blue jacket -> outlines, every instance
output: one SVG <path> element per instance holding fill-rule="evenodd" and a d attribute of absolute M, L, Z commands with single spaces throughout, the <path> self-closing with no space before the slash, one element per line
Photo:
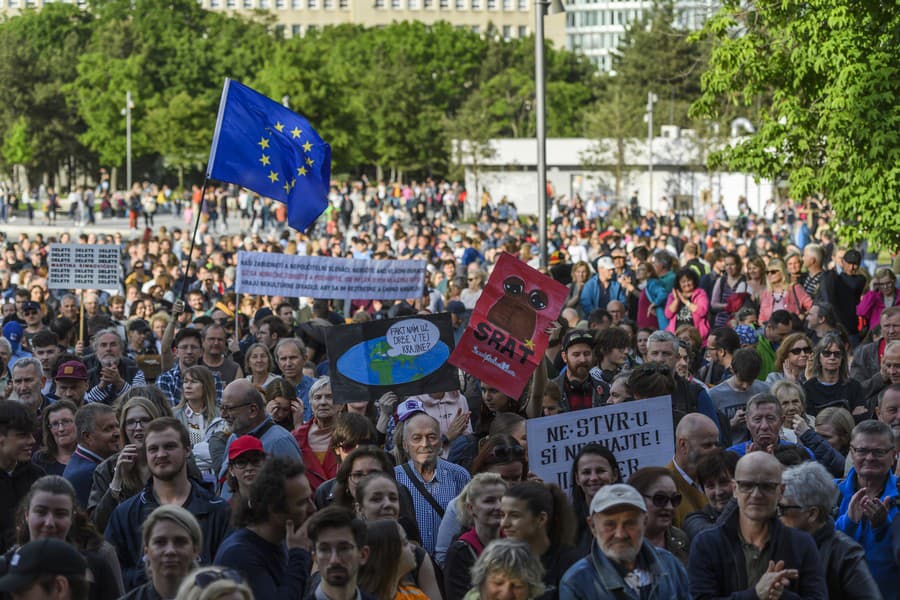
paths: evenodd
<path fill-rule="evenodd" d="M 79 444 L 67 464 L 63 473 L 63 477 L 69 481 L 75 490 L 78 503 L 82 508 L 87 508 L 93 480 L 93 474 L 95 469 L 104 459 L 86 449 Z"/>
<path fill-rule="evenodd" d="M 668 325 L 669 320 L 665 315 L 665 304 L 675 284 L 675 273 L 671 271 L 658 278 L 650 279 L 646 285 L 645 292 L 649 300 L 656 308 L 657 321 L 661 330 L 665 330 Z"/>
<path fill-rule="evenodd" d="M 720 598 L 735 600 L 756 600 L 755 583 L 748 580 L 743 551 L 739 537 L 739 509 L 735 503 L 725 508 L 715 527 L 701 532 L 692 542 L 688 569 L 691 595 L 694 600 L 708 600 Z M 785 567 L 798 570 L 799 575 L 782 594 L 782 600 L 828 600 L 828 594 L 823 569 L 814 539 L 807 533 L 786 527 L 776 517 L 769 522 L 770 533 L 771 561 L 784 561 Z"/>
<path fill-rule="evenodd" d="M 141 538 L 141 529 L 144 522 L 151 512 L 160 505 L 153 492 L 152 481 L 139 493 L 118 505 L 111 515 L 104 536 L 116 549 L 123 576 L 125 590 L 131 590 L 146 582 L 146 574 L 143 567 L 143 546 Z M 229 506 L 225 501 L 209 492 L 195 481 L 190 480 L 192 490 L 183 507 L 196 517 L 200 525 L 202 533 L 202 546 L 200 554 L 200 564 L 210 565 L 220 545 L 229 532 Z"/>
<path fill-rule="evenodd" d="M 849 517 L 847 513 L 851 498 L 857 490 L 856 473 L 853 467 L 844 480 L 836 480 L 841 498 L 836 525 L 836 529 L 843 532 L 863 546 L 871 573 L 879 587 L 885 600 L 900 598 L 898 592 L 898 565 L 893 556 L 893 541 L 892 522 L 897 519 L 898 509 L 896 502 L 892 504 L 885 522 L 879 527 L 873 527 L 865 517 L 861 523 L 854 523 Z M 890 472 L 880 500 L 898 496 L 898 478 Z"/>
<path fill-rule="evenodd" d="M 641 598 L 648 600 L 686 600 L 690 598 L 688 578 L 684 566 L 667 550 L 654 547 L 647 542 L 643 541 L 639 556 L 642 563 L 648 566 L 653 578 L 653 583 L 648 596 L 642 596 L 626 585 L 622 576 L 617 568 L 600 550 L 597 542 L 593 540 L 590 554 L 577 562 L 566 572 L 561 581 L 559 591 L 559 600 L 637 600 Z"/>
<path fill-rule="evenodd" d="M 600 285 L 598 277 L 595 275 L 586 282 L 581 292 L 580 301 L 584 317 L 587 318 L 594 309 L 601 308 L 605 309 L 609 301 L 617 300 L 624 303 L 626 300 L 626 293 L 619 282 L 615 280 L 611 280 L 608 285 L 607 291 L 608 297 L 605 303 L 600 304 Z"/>

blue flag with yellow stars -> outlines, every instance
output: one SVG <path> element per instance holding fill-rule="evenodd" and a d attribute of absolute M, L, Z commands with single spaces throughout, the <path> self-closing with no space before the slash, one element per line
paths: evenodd
<path fill-rule="evenodd" d="M 305 231 L 327 207 L 330 182 L 331 160 L 331 148 L 303 117 L 252 89 L 234 80 L 226 79 L 220 104 L 206 176 L 211 179 L 237 184 L 264 196 L 287 204 L 288 225 L 299 231 Z"/>

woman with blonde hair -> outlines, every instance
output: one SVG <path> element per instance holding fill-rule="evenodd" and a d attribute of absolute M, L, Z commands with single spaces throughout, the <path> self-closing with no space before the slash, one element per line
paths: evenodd
<path fill-rule="evenodd" d="M 747 279 L 747 290 L 753 302 L 758 302 L 761 292 L 766 289 L 766 264 L 764 259 L 760 256 L 754 256 L 746 261 L 745 271 Z"/>
<path fill-rule="evenodd" d="M 186 577 L 179 588 L 176 600 L 254 600 L 253 593 L 240 573 L 229 568 L 217 567 L 204 567 L 193 572 Z"/>
<path fill-rule="evenodd" d="M 545 590 L 544 579 L 545 571 L 541 562 L 526 542 L 509 539 L 497 539 L 489 544 L 474 565 L 471 572 L 472 588 L 463 600 L 478 600 L 482 598 L 510 597 L 502 594 L 508 590 L 515 600 L 528 600 L 541 597 Z"/>
<path fill-rule="evenodd" d="M 873 330 L 880 325 L 881 313 L 886 308 L 900 304 L 900 295 L 897 291 L 896 284 L 896 276 L 893 270 L 886 267 L 877 268 L 870 284 L 871 289 L 863 295 L 856 309 L 856 314 L 865 320 L 869 330 Z"/>
<path fill-rule="evenodd" d="M 247 373 L 246 378 L 249 381 L 261 391 L 265 390 L 270 383 L 278 377 L 274 374 L 274 362 L 270 353 L 264 344 L 258 342 L 251 345 L 247 350 L 245 354 L 244 367 L 244 372 Z"/>
<path fill-rule="evenodd" d="M 579 261 L 572 265 L 570 272 L 571 274 L 571 282 L 568 286 L 568 295 L 565 302 L 565 307 L 575 309 L 581 318 L 585 318 L 581 306 L 580 299 L 581 293 L 592 272 L 589 263 L 583 261 Z"/>
<path fill-rule="evenodd" d="M 790 443 L 798 443 L 812 451 L 816 460 L 828 469 L 835 478 L 842 478 L 844 473 L 845 457 L 835 449 L 821 436 L 814 429 L 815 419 L 806 413 L 806 399 L 804 389 L 798 382 L 783 380 L 775 383 L 769 391 L 777 398 L 782 408 L 783 420 L 780 438 Z"/>
<path fill-rule="evenodd" d="M 794 333 L 787 336 L 779 346 L 775 356 L 774 370 L 766 377 L 765 382 L 770 385 L 782 380 L 798 382 L 802 384 L 806 379 L 806 369 L 813 352 L 813 344 L 809 337 L 802 333 Z"/>
<path fill-rule="evenodd" d="M 760 323 L 766 323 L 774 311 L 782 309 L 802 317 L 808 312 L 813 303 L 811 298 L 800 284 L 791 282 L 784 262 L 780 259 L 769 260 L 766 271 L 766 289 L 759 292 L 759 319 Z"/>
<path fill-rule="evenodd" d="M 215 482 L 216 476 L 209 448 L 209 441 L 212 436 L 226 429 L 227 424 L 220 414 L 216 401 L 216 386 L 212 371 L 205 366 L 196 365 L 184 370 L 182 382 L 182 400 L 173 410 L 173 416 L 184 425 L 189 433 L 193 457 L 205 480 Z"/>

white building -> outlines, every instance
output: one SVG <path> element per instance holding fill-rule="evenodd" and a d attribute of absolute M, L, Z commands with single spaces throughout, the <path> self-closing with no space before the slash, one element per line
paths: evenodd
<path fill-rule="evenodd" d="M 698 140 L 692 131 L 679 129 L 673 126 L 662 126 L 662 136 L 653 139 L 652 192 L 647 139 L 625 140 L 620 181 L 621 201 L 626 201 L 636 190 L 643 209 L 659 209 L 664 195 L 670 206 L 699 214 L 711 200 L 723 199 L 729 214 L 735 214 L 739 197 L 745 196 L 752 210 L 760 211 L 775 191 L 771 182 L 763 180 L 757 185 L 752 177 L 741 173 L 710 171 L 704 166 L 712 144 Z M 538 214 L 535 139 L 495 139 L 490 142 L 490 150 L 474 159 L 467 143 L 455 143 L 456 158 L 465 168 L 465 181 L 471 205 L 468 209 L 477 212 L 477 203 L 482 190 L 487 189 L 496 203 L 504 196 L 516 204 L 521 214 Z M 547 180 L 552 187 L 554 195 L 572 196 L 578 194 L 585 199 L 592 194 L 606 194 L 611 200 L 615 197 L 617 156 L 615 139 L 594 140 L 581 138 L 557 139 L 547 139 Z"/>
<path fill-rule="evenodd" d="M 587 55 L 603 72 L 612 69 L 611 54 L 620 44 L 630 24 L 642 17 L 643 13 L 652 7 L 653 2 L 649 0 L 566 0 L 566 47 L 570 50 Z M 698 30 L 717 9 L 719 3 L 714 0 L 675 0 L 675 26 L 680 29 Z"/>

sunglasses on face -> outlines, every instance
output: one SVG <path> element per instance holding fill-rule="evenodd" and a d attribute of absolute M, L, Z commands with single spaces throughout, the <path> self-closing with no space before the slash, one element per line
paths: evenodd
<path fill-rule="evenodd" d="M 758 489 L 762 494 L 769 495 L 774 493 L 780 484 L 780 482 L 760 482 L 754 481 L 738 480 L 736 483 L 739 491 L 748 494 L 752 493 L 754 489 Z"/>
<path fill-rule="evenodd" d="M 658 508 L 664 508 L 669 504 L 671 504 L 673 508 L 677 508 L 680 504 L 682 500 L 682 495 L 676 491 L 675 493 L 670 495 L 662 493 L 657 493 L 652 496 L 643 495 L 644 497 L 649 499 L 654 506 Z"/>
<path fill-rule="evenodd" d="M 842 351 L 832 351 L 826 350 L 821 352 L 821 356 L 827 358 L 838 358 L 842 357 L 843 353 Z"/>
<path fill-rule="evenodd" d="M 523 447 L 518 445 L 514 445 L 512 446 L 496 446 L 491 451 L 491 457 L 498 461 L 512 461 L 525 459 L 525 451 Z"/>
<path fill-rule="evenodd" d="M 798 348 L 794 348 L 789 351 L 791 354 L 795 355 L 806 354 L 808 355 L 812 353 L 812 349 L 808 347 L 802 347 Z"/>

